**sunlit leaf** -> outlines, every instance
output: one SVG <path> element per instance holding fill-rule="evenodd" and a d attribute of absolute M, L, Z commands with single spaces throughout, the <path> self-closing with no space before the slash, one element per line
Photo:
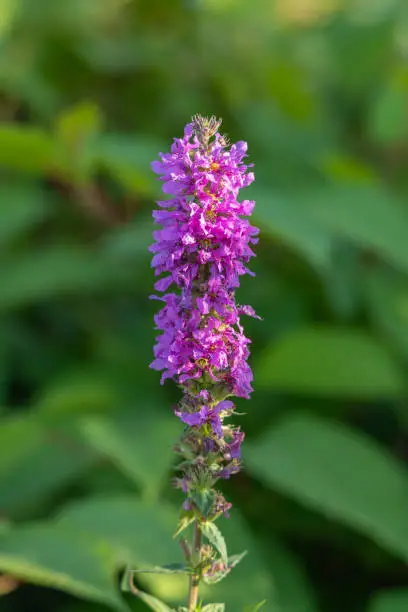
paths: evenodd
<path fill-rule="evenodd" d="M 213 547 L 220 553 L 222 561 L 226 566 L 228 563 L 228 557 L 226 544 L 225 540 L 216 524 L 213 522 L 209 522 L 207 521 L 200 524 L 200 527 L 203 534 L 208 540 Z"/>
<path fill-rule="evenodd" d="M 83 438 L 89 446 L 105 456 L 110 458 L 125 475 L 144 487 L 146 495 L 153 497 L 157 495 L 165 477 L 168 473 L 174 458 L 173 445 L 180 431 L 178 422 L 170 415 L 163 414 L 147 402 L 142 403 L 133 410 L 110 417 L 90 417 L 82 421 L 81 430 Z"/>
<path fill-rule="evenodd" d="M 168 607 L 165 603 L 155 597 L 151 595 L 141 591 L 134 585 L 133 580 L 133 575 L 132 570 L 126 570 L 123 576 L 121 586 L 121 590 L 125 592 L 130 592 L 139 597 L 142 601 L 146 603 L 149 608 L 155 612 L 175 612 L 172 608 Z"/>
<path fill-rule="evenodd" d="M 264 600 L 253 606 L 246 607 L 244 610 L 244 612 L 257 612 L 265 605 L 266 601 L 267 600 Z"/>
<path fill-rule="evenodd" d="M 135 497 L 122 495 L 113 497 L 98 497 L 69 505 L 66 509 L 62 510 L 56 519 L 58 525 L 62 528 L 83 534 L 84 538 L 88 537 L 92 540 L 97 538 L 113 551 L 118 564 L 122 563 L 140 568 L 153 567 L 160 563 L 170 563 L 181 554 L 176 542 L 171 537 L 173 528 L 176 521 L 176 513 L 165 505 L 160 506 L 144 504 Z"/>
<path fill-rule="evenodd" d="M 55 149 L 55 144 L 51 136 L 39 128 L 25 126 L 25 127 L 10 123 L 0 125 L 0 167 L 15 171 L 20 171 L 32 175 L 41 175 L 50 173 L 54 170 Z"/>
<path fill-rule="evenodd" d="M 52 526 L 33 525 L 12 529 L 0 535 L 0 570 L 26 582 L 59 589 L 85 599 L 96 601 L 110 605 L 114 609 L 125 612 L 127 608 L 120 598 L 115 587 L 113 563 L 102 552 L 95 549 L 94 543 L 85 544 L 83 538 L 79 538 L 68 531 Z"/>

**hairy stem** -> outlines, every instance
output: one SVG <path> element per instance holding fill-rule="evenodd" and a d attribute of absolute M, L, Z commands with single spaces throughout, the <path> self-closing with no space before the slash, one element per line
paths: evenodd
<path fill-rule="evenodd" d="M 196 573 L 191 576 L 190 581 L 190 585 L 188 605 L 188 612 L 195 612 L 197 607 L 198 601 L 199 590 L 200 574 Z M 194 531 L 192 553 L 192 562 L 195 567 L 200 563 L 201 549 L 201 542 L 202 538 L 201 531 L 198 520 L 196 519 L 194 527 Z"/>

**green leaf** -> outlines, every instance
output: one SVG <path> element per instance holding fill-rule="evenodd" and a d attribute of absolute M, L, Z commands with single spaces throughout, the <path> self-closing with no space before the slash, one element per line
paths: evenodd
<path fill-rule="evenodd" d="M 204 518 L 207 518 L 211 512 L 212 512 L 215 498 L 215 494 L 213 490 L 200 490 L 192 494 L 191 498 L 198 508 Z"/>
<path fill-rule="evenodd" d="M 231 569 L 235 568 L 242 560 L 247 554 L 248 550 L 243 552 L 239 554 L 231 555 L 228 558 L 228 568 Z"/>
<path fill-rule="evenodd" d="M 406 117 L 406 108 L 408 97 L 408 91 L 404 66 L 402 73 L 394 73 L 386 84 L 380 87 L 368 118 L 368 127 L 369 133 L 372 139 L 377 142 L 384 145 L 397 142 L 401 142 L 405 139 L 407 134 Z"/>
<path fill-rule="evenodd" d="M 103 244 L 105 253 L 116 261 L 123 262 L 134 262 L 138 264 L 143 260 L 149 261 L 151 257 L 148 249 L 152 242 L 152 220 L 138 217 L 137 222 L 131 222 L 117 228 L 112 229 L 106 237 Z"/>
<path fill-rule="evenodd" d="M 44 131 L 38 128 L 30 127 L 25 127 L 15 124 L 2 124 L 0 127 L 0 168 L 22 172 L 32 175 L 41 175 L 49 173 L 54 169 L 54 165 L 55 151 L 56 147 L 53 138 Z"/>
<path fill-rule="evenodd" d="M 193 511 L 187 511 L 183 509 L 182 509 L 180 513 L 180 515 L 176 531 L 173 535 L 173 538 L 177 538 L 190 524 L 194 522 L 195 518 L 195 516 Z"/>
<path fill-rule="evenodd" d="M 0 295 L 0 308 L 15 308 L 63 294 L 88 293 L 107 284 L 117 283 L 118 271 L 117 267 L 108 265 L 102 258 L 96 256 L 96 252 L 84 249 L 77 245 L 75 248 L 62 245 L 34 248 L 30 252 L 3 259 L 0 266 L 0 274 L 2 278 L 2 291 Z"/>
<path fill-rule="evenodd" d="M 80 363 L 79 370 L 75 369 L 67 372 L 50 382 L 36 403 L 36 408 L 40 417 L 48 420 L 58 419 L 67 416 L 71 421 L 74 416 L 82 417 L 92 414 L 105 414 L 111 410 L 113 406 L 117 405 L 119 393 L 114 384 L 106 375 L 106 371 L 96 371 L 91 368 L 87 369 L 85 365 Z M 78 423 L 78 430 L 83 422 L 82 418 Z M 81 432 L 81 439 L 84 437 Z"/>
<path fill-rule="evenodd" d="M 389 263 L 404 271 L 408 271 L 408 250 L 406 246 L 406 238 L 408 231 L 408 214 L 402 202 L 392 194 L 380 187 L 358 186 L 351 187 L 323 189 L 302 194 L 302 202 L 315 222 L 322 224 L 329 231 L 364 249 L 371 251 Z"/>
<path fill-rule="evenodd" d="M 144 603 L 146 603 L 149 608 L 155 612 L 175 612 L 174 609 L 169 607 L 165 603 L 153 596 L 144 592 L 138 590 L 137 594 L 135 593 Z"/>
<path fill-rule="evenodd" d="M 327 269 L 330 264 L 330 257 L 332 236 L 330 231 L 326 229 L 322 223 L 311 216 L 305 208 L 290 200 L 284 199 L 266 187 L 253 187 L 250 194 L 245 197 L 256 199 L 256 205 L 254 213 L 254 224 L 260 227 L 263 235 L 267 234 L 282 241 L 286 245 L 303 256 L 315 267 L 319 270 Z"/>
<path fill-rule="evenodd" d="M 377 594 L 373 597 L 367 612 L 406 612 L 408 609 L 408 589 L 395 589 L 397 590 L 385 591 Z"/>
<path fill-rule="evenodd" d="M 400 397 L 404 395 L 403 377 L 397 365 L 383 346 L 370 336 L 359 330 L 321 326 L 297 330 L 283 336 L 261 356 L 256 368 L 256 379 L 261 387 L 300 393 L 361 399 Z"/>
<path fill-rule="evenodd" d="M 244 612 L 257 612 L 263 607 L 266 602 L 266 600 L 264 600 L 253 606 L 245 607 Z"/>
<path fill-rule="evenodd" d="M 18 419 L 3 420 L 0 430 L 0 446 L 2 450 L 0 454 L 0 483 L 8 472 L 26 458 L 30 457 L 30 455 L 43 441 L 43 430 L 36 422 Z"/>
<path fill-rule="evenodd" d="M 247 446 L 246 460 L 249 471 L 267 484 L 305 504 L 361 532 L 394 554 L 408 560 L 408 473 L 406 469 L 373 441 L 345 427 L 311 417 L 293 415 L 285 419 L 252 446 Z"/>
<path fill-rule="evenodd" d="M 130 569 L 130 573 L 143 573 L 166 574 L 191 574 L 192 572 L 190 568 L 182 564 L 176 563 L 160 566 L 156 566 L 152 568 L 146 569 L 138 569 L 134 570 Z"/>
<path fill-rule="evenodd" d="M 0 247 L 9 246 L 8 245 L 26 233 L 33 229 L 47 217 L 50 210 L 50 207 L 43 191 L 27 183 L 21 182 L 17 184 L 0 185 Z"/>
<path fill-rule="evenodd" d="M 73 533 L 55 526 L 32 525 L 11 529 L 0 535 L 0 570 L 24 581 L 65 591 L 81 598 L 106 604 L 117 610 L 125 612 L 127 608 L 116 591 L 114 577 L 114 566 L 104 553 L 96 548 L 94 543 L 87 544 Z"/>
<path fill-rule="evenodd" d="M 105 170 L 112 176 L 127 190 L 136 194 L 144 194 L 150 197 L 158 191 L 157 183 L 154 175 L 149 168 L 152 160 L 156 159 L 160 150 L 165 150 L 165 144 L 151 137 L 137 136 L 131 136 L 124 134 L 109 133 L 101 135 L 95 142 L 91 152 L 95 166 Z"/>
<path fill-rule="evenodd" d="M 148 607 L 156 612 L 174 612 L 173 608 L 169 608 L 166 604 L 155 597 L 149 594 L 143 592 L 138 589 L 134 584 L 133 579 L 133 575 L 134 571 L 127 569 L 124 573 L 122 578 L 121 585 L 121 590 L 124 592 L 131 593 L 139 597 L 142 601 L 148 605 Z"/>
<path fill-rule="evenodd" d="M 337 151 L 325 153 L 321 161 L 322 168 L 329 178 L 335 182 L 340 184 L 345 183 L 354 183 L 373 184 L 376 179 L 375 170 L 367 162 L 352 156 Z"/>
<path fill-rule="evenodd" d="M 264 548 L 268 565 L 271 569 L 272 578 L 276 588 L 276 604 L 270 607 L 274 610 L 288 612 L 317 612 L 319 608 L 311 585 L 308 581 L 308 577 L 302 565 L 294 553 L 293 553 L 278 540 L 274 540 L 273 542 L 267 541 Z M 267 602 L 271 602 L 270 597 Z"/>
<path fill-rule="evenodd" d="M 65 171 L 72 175 L 76 181 L 85 181 L 90 178 L 94 168 L 94 161 L 91 152 L 91 148 L 102 126 L 102 119 L 101 114 L 98 108 L 94 103 L 85 101 L 78 104 L 63 111 L 57 118 L 55 129 L 55 134 L 60 146 L 59 153 Z"/>
<path fill-rule="evenodd" d="M 48 498 L 55 492 L 73 481 L 89 469 L 96 462 L 97 457 L 81 444 L 80 440 L 71 427 L 54 426 L 48 427 L 33 419 L 22 418 L 5 421 L 0 430 L 0 443 L 2 451 L 0 461 L 0 495 L 2 511 L 12 513 L 26 511 L 31 505 Z"/>
<path fill-rule="evenodd" d="M 210 522 L 206 522 L 200 523 L 200 528 L 203 534 L 208 540 L 212 546 L 214 546 L 219 553 L 220 553 L 222 562 L 226 565 L 228 564 L 228 559 L 227 548 L 225 540 L 220 531 L 214 522 Z"/>
<path fill-rule="evenodd" d="M 88 101 L 84 101 L 72 107 L 67 108 L 57 117 L 55 131 L 58 138 L 61 141 L 74 152 L 79 147 L 83 146 L 86 140 L 100 131 L 102 127 L 102 117 L 99 108 L 92 102 Z"/>
<path fill-rule="evenodd" d="M 225 610 L 225 604 L 221 603 L 216 603 L 214 604 L 209 604 L 205 606 L 202 608 L 202 612 L 224 612 Z"/>
<path fill-rule="evenodd" d="M 253 535 L 249 525 L 241 516 L 238 509 L 234 508 L 229 519 L 222 522 L 223 534 L 230 550 L 239 547 L 245 547 L 248 551 L 248 558 L 232 570 L 224 580 L 214 585 L 209 586 L 205 585 L 200 590 L 200 594 L 203 599 L 221 601 L 225 603 L 227 610 L 241 610 L 243 606 L 264 597 L 270 602 L 272 611 L 276 605 L 277 611 L 281 612 L 277 605 L 277 597 L 279 590 L 279 585 L 275 579 L 275 567 L 268 559 L 263 549 L 262 542 Z M 274 545 L 272 537 L 267 544 L 268 548 Z M 299 610 L 299 612 L 305 612 L 305 610 Z"/>
<path fill-rule="evenodd" d="M 157 496 L 174 460 L 174 454 L 170 441 L 176 440 L 180 432 L 179 423 L 169 415 L 161 413 L 153 406 L 143 403 L 138 410 L 129 410 L 123 413 L 115 415 L 112 419 L 101 417 L 90 417 L 81 421 L 81 429 L 84 440 L 94 449 L 111 459 L 120 471 L 138 484 L 142 485 L 147 496 L 153 498 Z"/>
<path fill-rule="evenodd" d="M 408 286 L 405 275 L 393 273 L 387 268 L 381 269 L 378 265 L 375 269 L 366 271 L 362 285 L 372 323 L 383 336 L 392 343 L 393 348 L 406 360 L 408 359 Z"/>
<path fill-rule="evenodd" d="M 85 539 L 89 537 L 92 541 L 96 538 L 113 552 L 118 564 L 133 565 L 137 567 L 155 566 L 159 563 L 169 563 L 180 554 L 179 548 L 171 536 L 176 519 L 176 514 L 169 508 L 164 505 L 154 505 L 144 504 L 135 497 L 123 495 L 109 498 L 101 497 L 75 503 L 62 510 L 57 519 L 58 524 L 69 530 L 82 534 Z"/>
<path fill-rule="evenodd" d="M 208 585 L 212 585 L 217 584 L 223 580 L 227 577 L 229 573 L 229 569 L 225 569 L 227 570 L 218 571 L 211 574 L 203 577 L 203 582 Z"/>

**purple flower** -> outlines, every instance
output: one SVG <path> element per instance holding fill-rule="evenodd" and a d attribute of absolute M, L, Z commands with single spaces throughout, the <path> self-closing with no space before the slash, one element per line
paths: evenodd
<path fill-rule="evenodd" d="M 221 417 L 222 413 L 230 413 L 234 406 L 233 402 L 228 400 L 223 400 L 213 407 L 205 405 L 202 405 L 197 411 L 189 412 L 182 412 L 176 408 L 175 413 L 184 423 L 192 427 L 200 427 L 207 423 L 210 424 L 214 433 L 218 438 L 222 438 L 222 421 Z"/>
<path fill-rule="evenodd" d="M 252 165 L 245 163 L 247 144 L 241 141 L 230 146 L 218 131 L 221 122 L 213 117 L 209 119 L 197 115 L 185 128 L 183 138 L 175 138 L 169 153 L 160 153 L 160 159 L 152 162 L 152 168 L 162 183 L 162 191 L 172 197 L 158 202 L 158 209 L 153 212 L 154 221 L 160 226 L 154 233 L 154 244 L 149 248 L 153 255 L 152 264 L 156 277 L 155 290 L 159 295 L 151 296 L 164 304 L 154 319 L 158 334 L 151 367 L 162 372 L 161 383 L 170 378 L 183 388 L 184 394 L 174 412 L 187 427 L 183 438 L 189 447 L 188 462 L 194 456 L 194 478 L 208 482 L 221 478 L 228 478 L 239 470 L 240 450 L 244 435 L 239 429 L 225 426 L 223 421 L 233 413 L 234 405 L 227 397 L 233 395 L 248 399 L 252 390 L 252 372 L 248 362 L 250 340 L 245 336 L 240 320 L 241 314 L 259 318 L 251 306 L 238 306 L 234 297 L 242 275 L 252 273 L 247 266 L 254 253 L 251 247 L 257 243 L 259 230 L 251 225 L 247 217 L 251 215 L 255 202 L 248 200 L 238 200 L 240 190 L 253 182 Z M 186 475 L 181 481 L 184 489 L 193 486 Z M 212 459 L 208 466 L 202 459 L 211 455 Z M 228 513 L 227 502 L 223 501 L 222 512 Z"/>
<path fill-rule="evenodd" d="M 238 429 L 233 433 L 232 440 L 229 444 L 229 452 L 232 459 L 240 459 L 241 455 L 241 446 L 246 435 Z"/>
<path fill-rule="evenodd" d="M 192 128 L 190 123 L 186 128 L 184 138 L 175 140 L 171 154 L 161 154 L 162 162 L 153 162 L 153 169 L 160 174 L 168 193 L 170 183 L 174 184 L 172 205 L 169 211 L 169 201 L 157 203 L 166 210 L 154 211 L 154 218 L 163 228 L 153 233 L 156 241 L 150 248 L 154 255 L 152 262 L 156 275 L 166 274 L 155 285 L 156 291 L 165 292 L 174 284 L 178 291 L 156 319 L 157 328 L 164 333 L 158 338 L 152 367 L 165 371 L 161 379 L 172 378 L 181 384 L 190 378 L 199 378 L 205 373 L 215 380 L 228 378 L 232 392 L 247 398 L 251 390 L 251 378 L 246 367 L 239 367 L 248 357 L 247 341 L 239 324 L 239 315 L 243 313 L 256 316 L 252 308 L 248 306 L 237 308 L 233 291 L 239 284 L 239 276 L 250 272 L 245 265 L 253 255 L 250 245 L 257 242 L 257 230 L 242 216 L 251 213 L 254 203 L 247 200 L 238 203 L 237 196 L 240 188 L 252 182 L 253 176 L 242 162 L 246 154 L 246 143 L 238 143 L 227 150 L 217 137 L 213 147 L 202 153 L 197 136 L 192 136 Z"/>

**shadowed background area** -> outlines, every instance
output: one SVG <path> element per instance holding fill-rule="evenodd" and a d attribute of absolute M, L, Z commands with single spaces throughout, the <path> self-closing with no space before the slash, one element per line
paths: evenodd
<path fill-rule="evenodd" d="M 195 113 L 222 115 L 223 128 L 232 140 L 247 140 L 257 180 L 241 197 L 258 201 L 252 221 L 262 229 L 253 268 L 257 278 L 244 279 L 237 299 L 253 306 L 264 321 L 244 321 L 251 340 L 255 387 L 251 401 L 238 401 L 240 423 L 248 434 L 244 447 L 245 471 L 225 484 L 225 495 L 235 503 L 229 520 L 219 520 L 232 554 L 248 549 L 248 555 L 227 579 L 202 595 L 206 601 L 226 601 L 228 612 L 242 612 L 245 606 L 266 599 L 265 612 L 406 612 L 408 608 L 408 383 L 408 7 L 405 0 L 68 0 L 0 0 L 0 573 L 0 612 L 89 612 L 147 610 L 144 603 L 119 593 L 120 575 L 127 563 L 136 568 L 182 560 L 172 536 L 182 497 L 168 484 L 174 473 L 173 445 L 181 431 L 172 409 L 180 394 L 173 383 L 159 386 L 159 374 L 149 370 L 155 334 L 152 320 L 158 304 L 149 300 L 154 280 L 147 249 L 152 240 L 152 210 L 161 188 L 149 167 Z M 186 598 L 186 579 L 178 577 L 142 575 L 138 585 L 175 606 Z"/>

